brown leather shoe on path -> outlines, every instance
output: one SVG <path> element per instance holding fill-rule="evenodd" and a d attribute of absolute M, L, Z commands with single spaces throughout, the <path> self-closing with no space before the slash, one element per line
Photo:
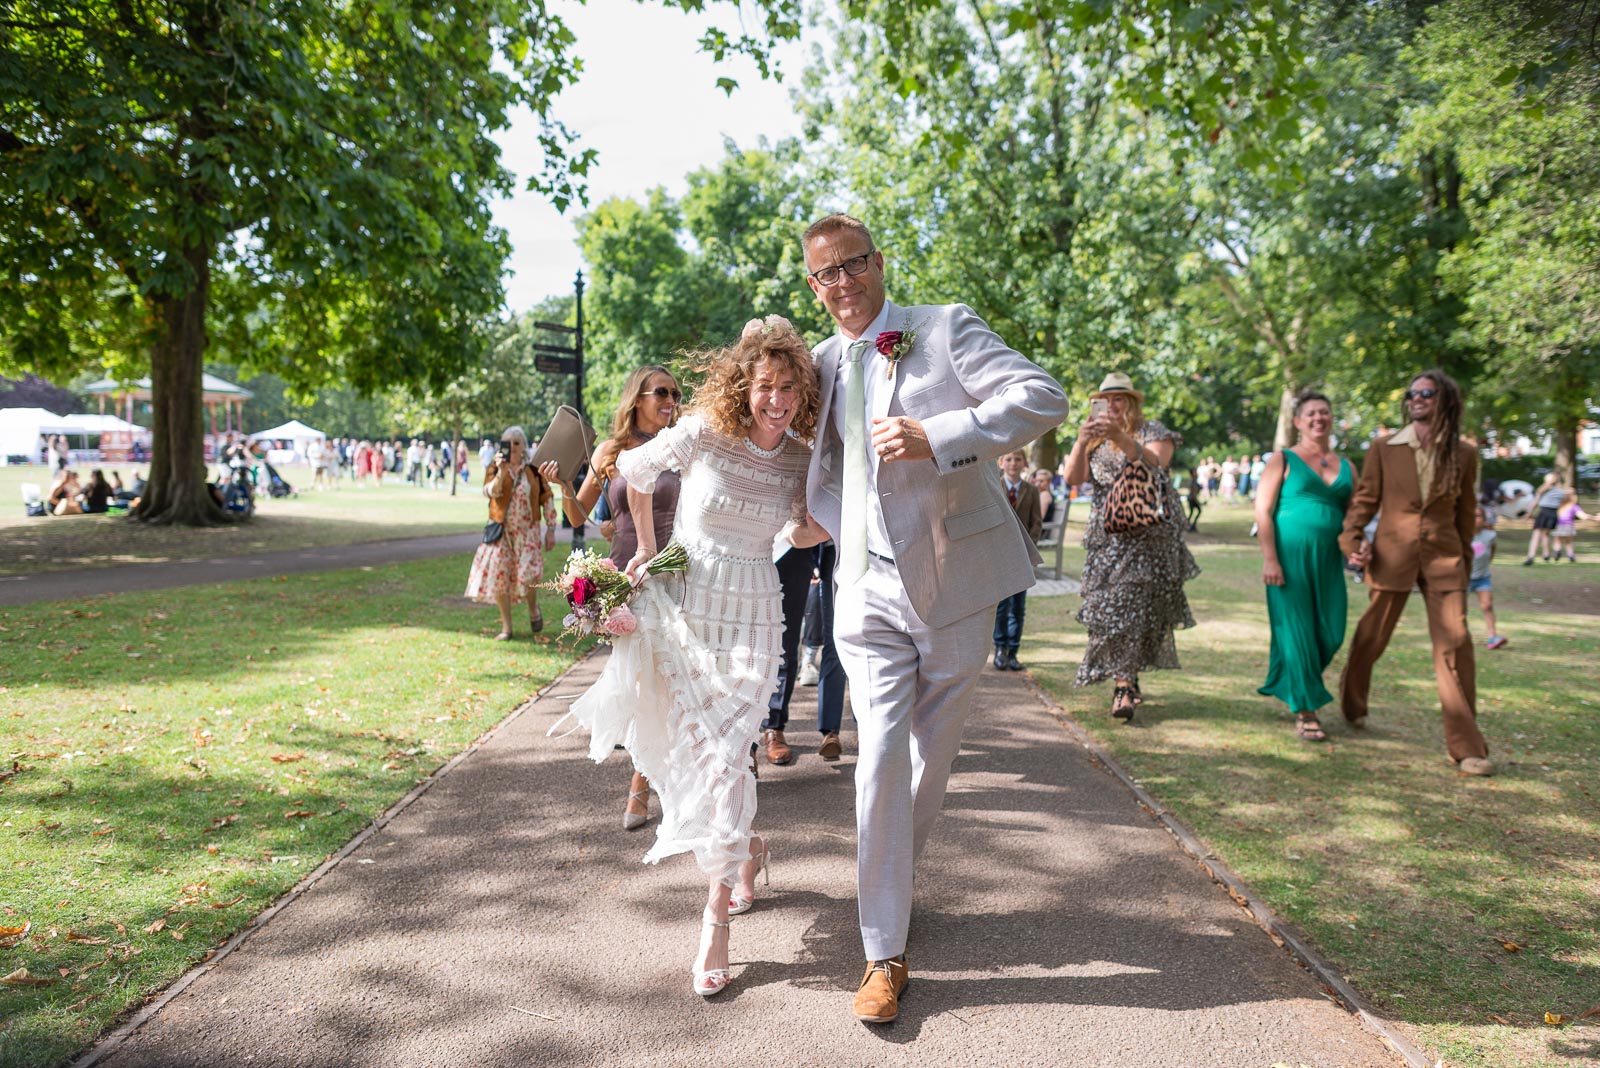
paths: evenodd
<path fill-rule="evenodd" d="M 791 747 L 787 744 L 782 731 L 775 729 L 770 729 L 765 732 L 765 744 L 767 759 L 774 765 L 786 765 L 794 759 Z"/>
<path fill-rule="evenodd" d="M 852 1009 L 857 1019 L 865 1023 L 880 1024 L 891 1022 L 898 1017 L 898 1000 L 908 984 L 909 978 L 905 954 L 896 958 L 869 963 L 858 992 L 854 997 Z"/>
<path fill-rule="evenodd" d="M 842 753 L 842 745 L 838 731 L 831 731 L 824 734 L 823 740 L 818 752 L 819 757 L 826 761 L 835 761 L 839 759 Z"/>

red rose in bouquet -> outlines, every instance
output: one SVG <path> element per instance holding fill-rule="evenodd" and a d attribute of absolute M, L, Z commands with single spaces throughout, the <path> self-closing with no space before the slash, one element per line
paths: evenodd
<path fill-rule="evenodd" d="M 568 598 L 575 607 L 582 607 L 594 594 L 597 588 L 594 581 L 585 577 L 578 577 L 573 580 L 572 588 Z"/>

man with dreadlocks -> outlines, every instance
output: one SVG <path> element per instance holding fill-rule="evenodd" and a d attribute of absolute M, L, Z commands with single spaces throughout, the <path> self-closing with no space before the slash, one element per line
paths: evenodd
<path fill-rule="evenodd" d="M 1372 668 L 1384 650 L 1414 585 L 1421 589 L 1426 608 L 1448 754 L 1462 774 L 1492 775 L 1487 745 L 1475 722 L 1475 656 L 1467 624 L 1467 592 L 1475 518 L 1477 457 L 1473 444 L 1460 438 L 1461 392 L 1455 381 L 1441 370 L 1429 370 L 1414 377 L 1404 395 L 1409 424 L 1394 434 L 1379 438 L 1368 451 L 1359 483 L 1347 512 L 1340 541 L 1353 567 L 1365 568 L 1370 600 L 1353 639 L 1341 685 L 1342 711 L 1353 728 L 1365 727 Z M 1380 516 L 1373 542 L 1366 539 L 1363 530 L 1376 513 Z"/>

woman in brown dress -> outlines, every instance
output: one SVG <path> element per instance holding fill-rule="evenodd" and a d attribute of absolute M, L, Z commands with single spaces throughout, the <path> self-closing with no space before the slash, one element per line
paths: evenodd
<path fill-rule="evenodd" d="M 1093 482 L 1092 510 L 1083 541 L 1085 556 L 1078 621 L 1084 625 L 1090 639 L 1074 683 L 1081 687 L 1114 678 L 1112 716 L 1130 721 L 1143 697 L 1138 680 L 1141 670 L 1180 668 L 1173 635 L 1176 628 L 1195 626 L 1182 585 L 1200 572 L 1183 539 L 1184 511 L 1167 469 L 1182 437 L 1142 413 L 1143 396 L 1123 373 L 1108 374 L 1092 398 L 1105 404 L 1093 406 L 1091 416 L 1083 425 L 1065 466 L 1068 483 Z M 1119 475 L 1133 462 L 1143 462 L 1154 475 L 1161 502 L 1161 517 L 1151 525 L 1118 534 L 1105 531 L 1104 503 Z"/>
<path fill-rule="evenodd" d="M 609 505 L 616 531 L 610 541 L 609 559 L 621 570 L 626 568 L 638 548 L 638 535 L 627 501 L 627 480 L 615 469 L 618 454 L 649 442 L 662 430 L 674 425 L 682 397 L 677 381 L 665 367 L 647 364 L 632 371 L 625 382 L 613 423 L 612 436 L 597 448 L 582 485 L 576 489 L 559 479 L 557 464 L 543 464 L 540 472 L 562 489 L 562 507 L 573 529 L 579 528 L 604 491 Z M 679 489 L 679 475 L 673 470 L 660 475 L 651 500 L 657 546 L 664 546 L 671 540 Z M 637 771 L 633 773 L 623 817 L 623 829 L 636 830 L 649 821 L 649 782 Z"/>

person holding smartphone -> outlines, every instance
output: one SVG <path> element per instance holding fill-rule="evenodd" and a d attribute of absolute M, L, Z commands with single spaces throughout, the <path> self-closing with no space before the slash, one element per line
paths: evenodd
<path fill-rule="evenodd" d="M 489 527 L 474 556 L 465 595 L 481 603 L 494 603 L 500 611 L 501 629 L 495 640 L 508 641 L 512 636 L 512 605 L 522 601 L 528 604 L 530 632 L 537 634 L 544 626 L 537 600 L 537 586 L 543 575 L 543 557 L 540 541 L 540 517 L 544 518 L 543 551 L 554 549 L 554 511 L 552 494 L 544 477 L 528 465 L 529 449 L 525 432 L 519 425 L 506 429 L 493 460 L 485 467 L 483 492 L 488 501 Z"/>
<path fill-rule="evenodd" d="M 1182 585 L 1200 572 L 1183 539 L 1185 514 L 1167 471 L 1181 436 L 1142 413 L 1144 396 L 1124 373 L 1110 373 L 1092 396 L 1091 409 L 1065 465 L 1068 483 L 1093 482 L 1092 512 L 1083 538 L 1082 606 L 1076 616 L 1088 632 L 1089 642 L 1074 683 L 1083 687 L 1111 679 L 1115 681 L 1111 712 L 1117 719 L 1131 720 L 1143 697 L 1138 678 L 1142 670 L 1180 668 L 1173 635 L 1176 629 L 1195 625 Z M 1114 484 L 1131 464 L 1144 464 L 1154 476 L 1161 500 L 1161 516 L 1152 524 L 1115 534 L 1106 530 L 1106 499 Z"/>

